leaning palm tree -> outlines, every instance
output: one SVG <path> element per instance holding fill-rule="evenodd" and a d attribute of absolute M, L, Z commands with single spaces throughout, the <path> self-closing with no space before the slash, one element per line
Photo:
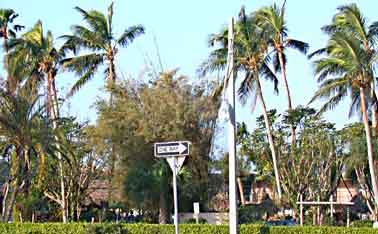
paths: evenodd
<path fill-rule="evenodd" d="M 351 110 L 356 110 L 359 106 L 361 112 L 365 130 L 369 166 L 371 183 L 373 190 L 373 194 L 376 208 L 378 205 L 378 189 L 373 151 L 372 139 L 368 115 L 368 105 L 370 100 L 369 95 L 371 86 L 370 84 L 374 78 L 373 73 L 373 67 L 375 63 L 376 52 L 373 53 L 368 49 L 364 45 L 357 37 L 353 37 L 348 33 L 339 31 L 332 34 L 325 49 L 321 50 L 325 56 L 315 61 L 315 70 L 318 77 L 318 82 L 321 84 L 311 101 L 312 102 L 318 99 L 326 99 L 327 101 L 321 109 L 321 112 L 334 108 L 338 104 L 346 97 L 350 96 L 352 100 Z M 376 218 L 378 214 L 374 214 Z"/>
<path fill-rule="evenodd" d="M 34 27 L 25 33 L 19 38 L 10 41 L 10 51 L 7 55 L 10 57 L 9 70 L 13 77 L 18 77 L 19 81 L 24 86 L 20 89 L 20 93 L 37 93 L 42 85 L 46 85 L 46 99 L 47 113 L 52 122 L 54 130 L 57 126 L 57 119 L 59 115 L 58 98 L 56 86 L 56 75 L 58 71 L 60 62 L 64 55 L 63 50 L 59 50 L 54 47 L 54 42 L 52 34 L 49 30 L 45 36 L 43 29 L 42 22 L 38 21 L 34 26 Z M 59 150 L 60 148 L 59 144 L 57 144 L 58 151 L 56 153 L 59 160 L 61 191 L 60 198 L 55 200 L 60 200 L 59 204 L 62 210 L 62 216 L 63 222 L 67 222 L 68 213 L 66 201 L 66 196 L 63 171 L 63 159 Z M 55 140 L 58 142 L 57 135 Z"/>
<path fill-rule="evenodd" d="M 3 42 L 4 52 L 7 54 L 9 50 L 8 43 L 9 40 L 16 37 L 16 32 L 21 30 L 24 26 L 18 25 L 19 24 L 14 24 L 13 22 L 18 16 L 18 14 L 12 9 L 0 9 L 0 36 L 3 40 Z M 7 88 L 12 94 L 15 88 L 15 85 L 11 76 L 8 76 L 7 83 L 6 82 Z M 7 69 L 9 56 L 5 56 L 5 68 Z"/>
<path fill-rule="evenodd" d="M 285 1 L 282 7 L 278 7 L 275 3 L 271 6 L 262 8 L 255 12 L 254 16 L 256 19 L 256 25 L 264 30 L 268 33 L 268 41 L 269 45 L 272 49 L 273 57 L 273 65 L 276 72 L 281 72 L 285 87 L 288 103 L 288 111 L 292 111 L 292 97 L 290 93 L 290 90 L 287 77 L 287 65 L 286 60 L 287 62 L 285 51 L 289 48 L 294 49 L 304 54 L 306 54 L 308 50 L 309 46 L 307 43 L 288 37 L 288 32 L 285 15 Z M 291 126 L 291 132 L 294 145 L 296 136 L 294 126 Z"/>
<path fill-rule="evenodd" d="M 270 121 L 262 88 L 261 78 L 264 78 L 274 83 L 274 89 L 277 93 L 278 80 L 274 73 L 269 67 L 269 57 L 267 56 L 268 46 L 266 42 L 266 36 L 264 31 L 258 29 L 255 25 L 254 18 L 246 16 L 244 8 L 242 8 L 239 19 L 236 23 L 235 28 L 234 48 L 235 72 L 245 75 L 238 91 L 239 97 L 244 105 L 248 98 L 252 97 L 253 106 L 256 100 L 260 101 L 261 105 L 270 148 L 272 156 L 273 165 L 278 196 L 280 200 L 282 196 L 276 151 L 273 139 L 273 129 Z M 219 45 L 220 47 L 212 51 L 207 61 L 202 64 L 200 71 L 204 74 L 212 71 L 225 69 L 227 61 L 227 29 L 218 34 L 210 37 L 211 46 Z M 221 84 L 222 87 L 227 84 Z"/>
<path fill-rule="evenodd" d="M 86 11 L 78 7 L 74 7 L 78 12 L 82 14 L 84 20 L 87 24 L 87 26 L 75 25 L 72 26 L 73 35 L 64 35 L 60 37 L 66 40 L 63 49 L 72 51 L 76 54 L 81 49 L 91 52 L 90 53 L 70 58 L 63 60 L 63 66 L 69 70 L 75 72 L 80 78 L 74 85 L 70 91 L 70 95 L 74 94 L 77 91 L 90 80 L 91 80 L 101 65 L 106 65 L 105 71 L 107 81 L 110 86 L 116 81 L 117 75 L 116 76 L 115 62 L 116 56 L 120 47 L 125 47 L 131 44 L 135 38 L 144 33 L 144 27 L 140 25 L 132 26 L 128 28 L 117 38 L 115 36 L 113 30 L 113 3 L 109 6 L 107 18 L 103 13 L 95 10 Z"/>
<path fill-rule="evenodd" d="M 338 7 L 338 11 L 334 17 L 331 24 L 323 27 L 322 30 L 326 33 L 330 35 L 340 32 L 344 33 L 360 41 L 360 42 L 368 53 L 374 53 L 377 44 L 378 36 L 378 21 L 374 22 L 369 25 L 366 19 L 356 4 L 350 4 Z M 370 97 L 372 101 L 371 105 L 372 119 L 372 124 L 375 134 L 378 134 L 378 101 L 376 92 L 375 87 L 375 80 L 371 78 L 370 89 Z"/>

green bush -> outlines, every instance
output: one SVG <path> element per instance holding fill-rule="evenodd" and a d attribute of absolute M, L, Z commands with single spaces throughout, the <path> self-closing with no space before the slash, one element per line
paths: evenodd
<path fill-rule="evenodd" d="M 262 233 L 260 234 L 378 234 L 378 229 L 368 228 L 360 228 L 332 227 L 317 227 L 311 226 L 313 227 L 274 227 L 270 228 L 268 232 Z"/>
<path fill-rule="evenodd" d="M 355 220 L 357 221 L 353 221 L 352 224 L 353 227 L 373 227 L 373 221 L 369 220 Z"/>
<path fill-rule="evenodd" d="M 174 234 L 174 225 L 143 224 L 86 224 L 82 223 L 68 224 L 51 223 L 39 224 L 22 224 L 18 223 L 8 224 L 4 223 L 0 225 L 0 234 Z M 261 225 L 240 225 L 240 234 L 378 234 L 378 229 L 368 228 L 324 227 L 269 227 Z M 200 225 L 189 224 L 180 225 L 180 234 L 229 234 L 229 227 L 225 225 L 212 225 L 204 224 Z"/>
<path fill-rule="evenodd" d="M 184 222 L 182 223 L 189 224 L 196 224 L 196 219 L 194 218 L 189 218 L 191 219 L 184 220 Z M 207 222 L 207 220 L 203 218 L 199 218 L 198 220 L 199 224 L 206 224 Z"/>

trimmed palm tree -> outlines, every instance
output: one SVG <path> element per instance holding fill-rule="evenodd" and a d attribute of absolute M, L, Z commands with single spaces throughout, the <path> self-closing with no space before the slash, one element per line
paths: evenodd
<path fill-rule="evenodd" d="M 373 188 L 373 194 L 376 208 L 378 205 L 378 189 L 373 152 L 372 137 L 369 123 L 368 112 L 368 105 L 370 100 L 369 96 L 373 74 L 373 66 L 375 62 L 376 53 L 367 49 L 361 41 L 357 37 L 353 37 L 348 33 L 339 31 L 332 34 L 325 49 L 321 51 L 325 56 L 315 61 L 315 70 L 318 77 L 318 82 L 321 84 L 311 101 L 312 102 L 318 99 L 326 99 L 326 102 L 320 111 L 322 112 L 333 108 L 341 102 L 346 96 L 351 96 L 352 100 L 351 110 L 356 110 L 359 106 L 363 118 L 363 122 L 365 130 L 371 184 Z M 374 214 L 376 218 L 378 215 Z"/>
<path fill-rule="evenodd" d="M 13 22 L 18 16 L 18 15 L 14 10 L 10 9 L 0 9 L 0 36 L 3 40 L 3 45 L 5 53 L 7 54 L 9 50 L 8 43 L 9 39 L 15 38 L 16 36 L 16 32 L 21 30 L 21 29 L 25 27 L 17 24 L 13 24 Z M 7 84 L 7 90 L 13 93 L 15 89 L 16 88 L 14 83 L 12 83 L 13 79 L 9 76 L 8 75 Z M 5 68 L 7 69 L 8 60 L 9 56 L 5 56 Z"/>
<path fill-rule="evenodd" d="M 41 20 L 38 21 L 31 30 L 25 33 L 19 38 L 10 41 L 10 50 L 9 54 L 10 58 L 9 69 L 13 77 L 18 77 L 24 85 L 20 92 L 26 92 L 37 93 L 40 87 L 45 84 L 47 92 L 46 97 L 47 114 L 52 121 L 53 129 L 57 128 L 57 123 L 56 121 L 59 116 L 59 111 L 56 84 L 56 75 L 58 71 L 60 61 L 64 56 L 63 51 L 55 48 L 52 34 L 49 30 L 45 36 Z M 59 149 L 61 147 L 57 144 L 58 151 L 56 153 L 59 161 L 61 184 L 61 193 L 59 201 L 62 211 L 62 218 L 64 223 L 68 221 L 68 213 L 67 209 L 63 167 L 63 159 Z M 57 135 L 55 140 L 58 142 Z"/>
<path fill-rule="evenodd" d="M 278 92 L 277 86 L 278 80 L 274 73 L 269 67 L 269 57 L 267 56 L 268 46 L 264 32 L 255 27 L 255 22 L 253 18 L 246 16 L 244 8 L 242 8 L 239 19 L 236 23 L 235 28 L 234 50 L 235 68 L 235 72 L 245 75 L 238 91 L 239 97 L 244 105 L 251 96 L 253 105 L 255 104 L 256 100 L 260 101 L 267 133 L 269 145 L 271 152 L 276 183 L 278 196 L 281 200 L 282 195 L 280 181 L 276 149 L 274 143 L 272 126 L 269 117 L 263 93 L 261 79 L 262 78 L 273 82 L 275 92 Z M 227 61 L 227 29 L 216 35 L 212 35 L 210 41 L 212 46 L 219 45 L 220 47 L 212 51 L 207 61 L 203 63 L 200 69 L 203 74 L 217 70 L 221 70 L 225 68 Z M 222 87 L 227 84 L 221 84 Z"/>
<path fill-rule="evenodd" d="M 63 66 L 69 70 L 74 71 L 79 78 L 70 91 L 70 95 L 74 94 L 77 91 L 90 80 L 91 80 L 101 65 L 106 65 L 105 72 L 109 87 L 115 82 L 117 77 L 116 73 L 115 62 L 116 56 L 120 47 L 126 47 L 132 43 L 134 39 L 144 33 L 144 27 L 140 25 L 132 26 L 124 30 L 124 31 L 117 39 L 115 36 L 113 30 L 113 2 L 109 7 L 107 16 L 96 10 L 86 11 L 78 7 L 74 8 L 83 16 L 83 20 L 86 22 L 87 26 L 75 25 L 72 26 L 73 35 L 64 35 L 60 37 L 66 40 L 63 49 L 72 51 L 76 54 L 80 50 L 90 51 L 90 53 L 70 58 L 63 60 Z"/>
<path fill-rule="evenodd" d="M 270 48 L 272 48 L 273 57 L 273 66 L 276 72 L 281 72 L 285 87 L 288 103 L 288 111 L 292 111 L 292 97 L 291 95 L 287 77 L 287 69 L 286 71 L 287 61 L 285 51 L 289 48 L 299 51 L 301 53 L 306 54 L 310 45 L 302 41 L 294 39 L 288 37 L 288 31 L 286 23 L 285 14 L 285 1 L 282 7 L 278 7 L 275 3 L 271 6 L 262 8 L 255 12 L 254 16 L 256 19 L 256 25 L 267 32 L 267 37 Z M 295 135 L 295 127 L 291 125 L 291 129 L 292 139 L 295 146 L 296 133 Z"/>

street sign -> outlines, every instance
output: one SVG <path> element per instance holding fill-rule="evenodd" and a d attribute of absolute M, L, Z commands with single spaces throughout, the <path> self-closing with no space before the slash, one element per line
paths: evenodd
<path fill-rule="evenodd" d="M 193 205 L 194 214 L 199 214 L 200 212 L 199 202 L 194 202 Z"/>
<path fill-rule="evenodd" d="M 170 157 L 166 158 L 167 161 L 173 173 L 177 173 L 175 174 L 176 176 L 179 172 L 185 160 L 186 156 L 177 156 L 175 157 Z"/>
<path fill-rule="evenodd" d="M 177 183 L 177 176 L 186 158 L 189 154 L 189 147 L 191 143 L 188 141 L 177 141 L 173 142 L 163 142 L 154 144 L 154 153 L 155 157 L 164 158 L 166 159 L 169 165 L 172 170 L 173 176 L 173 182 L 174 212 L 174 216 L 175 234 L 179 234 L 178 210 L 178 206 Z"/>
<path fill-rule="evenodd" d="M 189 155 L 189 150 L 190 142 L 188 141 L 177 141 L 175 142 L 169 142 L 155 143 L 154 146 L 154 151 L 155 157 L 164 157 L 162 158 L 168 157 L 181 156 L 185 156 Z"/>

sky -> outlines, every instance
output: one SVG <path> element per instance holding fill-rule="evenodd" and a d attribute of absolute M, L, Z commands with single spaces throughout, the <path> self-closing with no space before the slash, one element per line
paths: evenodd
<path fill-rule="evenodd" d="M 282 4 L 282 1 L 262 0 L 194 0 L 188 1 L 180 0 L 116 0 L 113 22 L 116 35 L 120 35 L 123 30 L 131 25 L 142 24 L 146 30 L 146 34 L 136 39 L 134 43 L 127 48 L 120 50 L 117 59 L 117 67 L 121 77 L 138 79 L 146 68 L 146 57 L 150 58 L 154 63 L 158 63 L 157 54 L 158 50 L 165 69 L 179 68 L 179 73 L 187 76 L 194 80 L 197 79 L 196 70 L 209 54 L 210 50 L 207 46 L 207 41 L 209 34 L 218 32 L 222 27 L 226 25 L 232 16 L 236 17 L 242 5 L 246 6 L 246 12 L 250 12 L 273 3 Z M 111 0 L 62 0 L 58 1 L 38 0 L 0 0 L 0 8 L 12 8 L 20 15 L 17 19 L 17 23 L 22 24 L 29 28 L 33 26 L 38 19 L 42 20 L 45 30 L 51 30 L 56 40 L 57 45 L 61 45 L 63 41 L 56 39 L 61 35 L 70 33 L 70 26 L 74 24 L 83 24 L 81 15 L 73 9 L 76 5 L 87 10 L 94 9 L 106 12 Z M 289 30 L 289 36 L 310 43 L 310 52 L 325 45 L 327 38 L 319 29 L 324 25 L 330 22 L 338 6 L 354 2 L 357 3 L 369 22 L 377 20 L 376 12 L 378 2 L 370 0 L 349 1 L 345 0 L 318 0 L 314 1 L 292 0 L 287 0 L 287 23 Z M 306 57 L 296 52 L 288 51 L 288 78 L 292 94 L 293 106 L 306 105 L 318 87 L 314 76 L 313 65 Z M 93 105 L 98 98 L 105 95 L 102 89 L 104 82 L 102 69 L 98 74 L 78 93 L 68 101 L 65 110 L 82 121 L 89 120 L 93 123 L 96 119 L 96 110 Z M 280 113 L 287 108 L 287 102 L 282 81 L 280 83 L 280 94 L 275 96 L 271 85 L 264 83 L 263 89 L 268 109 L 276 108 Z M 340 106 L 325 114 L 325 118 L 334 123 L 339 128 L 356 119 L 348 119 L 349 99 L 346 99 Z M 252 114 L 249 105 L 243 107 L 238 103 L 237 108 L 237 122 L 247 122 L 250 128 L 255 127 L 255 118 L 261 114 L 259 102 Z M 64 95 L 78 78 L 71 73 L 63 73 L 58 75 L 57 81 L 59 88 L 60 95 Z M 319 107 L 318 103 L 313 107 Z"/>

